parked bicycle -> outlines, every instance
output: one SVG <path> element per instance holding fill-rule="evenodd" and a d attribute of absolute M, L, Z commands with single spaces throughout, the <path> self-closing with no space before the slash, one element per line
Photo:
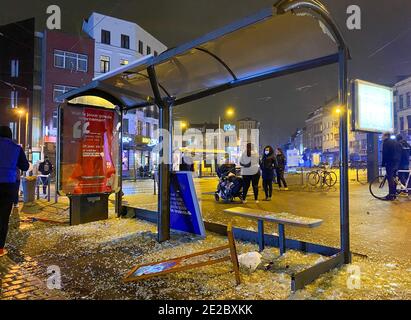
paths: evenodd
<path fill-rule="evenodd" d="M 333 187 L 337 182 L 337 177 L 336 173 L 328 169 L 330 167 L 326 164 L 319 164 L 321 165 L 317 169 L 312 171 L 307 174 L 307 179 L 308 183 L 312 186 L 317 186 L 324 187 L 322 186 Z"/>
<path fill-rule="evenodd" d="M 389 185 L 387 175 L 382 175 L 377 177 L 370 183 L 369 188 L 371 195 L 380 200 L 384 200 L 389 194 Z M 411 170 L 399 170 L 398 173 L 406 173 L 409 175 L 404 186 L 397 175 L 395 178 L 395 181 L 397 188 L 396 190 L 397 194 L 403 193 L 409 193 L 411 190 L 408 186 L 411 178 Z"/>

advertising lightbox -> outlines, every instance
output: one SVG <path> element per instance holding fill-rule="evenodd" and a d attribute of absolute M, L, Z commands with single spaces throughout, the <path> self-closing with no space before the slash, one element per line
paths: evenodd
<path fill-rule="evenodd" d="M 353 121 L 353 127 L 355 131 L 373 132 L 377 133 L 390 132 L 394 132 L 394 103 L 393 88 L 383 86 L 359 80 L 354 80 L 353 96 L 353 110 L 354 114 Z"/>
<path fill-rule="evenodd" d="M 60 128 L 59 139 L 59 183 L 58 188 L 60 193 L 66 195 L 77 195 L 103 193 L 110 193 L 118 191 L 119 185 L 117 175 L 119 171 L 118 165 L 119 149 L 119 117 L 116 110 L 111 109 L 70 104 L 66 103 L 60 106 L 59 123 Z"/>

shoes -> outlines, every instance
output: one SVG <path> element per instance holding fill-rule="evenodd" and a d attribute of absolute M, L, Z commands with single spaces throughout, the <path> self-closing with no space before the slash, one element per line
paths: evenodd
<path fill-rule="evenodd" d="M 2 248 L 1 250 L 0 248 L 0 257 L 6 256 L 8 253 L 8 251 L 6 249 Z"/>
<path fill-rule="evenodd" d="M 387 196 L 383 199 L 386 201 L 395 201 L 396 199 L 396 197 L 394 196 Z"/>
<path fill-rule="evenodd" d="M 399 196 L 404 197 L 408 197 L 409 196 L 408 192 L 401 192 L 399 195 Z"/>
<path fill-rule="evenodd" d="M 259 200 L 255 200 L 255 203 L 258 204 L 259 202 Z"/>
<path fill-rule="evenodd" d="M 245 204 L 247 203 L 247 200 L 242 200 L 242 203 Z"/>
<path fill-rule="evenodd" d="M 267 201 L 271 201 L 271 197 L 269 197 L 268 196 Z"/>
<path fill-rule="evenodd" d="M 289 191 L 288 187 L 287 187 L 283 189 L 285 191 Z"/>

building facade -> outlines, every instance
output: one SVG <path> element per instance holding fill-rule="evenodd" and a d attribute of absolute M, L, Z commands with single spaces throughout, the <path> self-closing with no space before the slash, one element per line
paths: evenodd
<path fill-rule="evenodd" d="M 395 113 L 395 127 L 396 133 L 402 134 L 404 138 L 410 143 L 411 141 L 411 76 L 394 85 L 394 91 L 395 99 L 394 103 Z"/>
<path fill-rule="evenodd" d="M 128 64 L 147 55 L 151 54 L 155 56 L 167 50 L 167 47 L 137 24 L 132 22 L 93 12 L 88 19 L 83 21 L 83 30 L 90 38 L 94 39 L 94 78 Z M 156 167 L 158 156 L 152 152 L 154 144 L 156 140 L 154 133 L 157 129 L 159 124 L 157 107 L 152 106 L 140 110 L 129 112 L 124 115 L 123 129 L 125 134 L 123 158 L 123 172 L 125 178 L 133 178 L 147 176 L 147 171 L 151 171 Z"/>
<path fill-rule="evenodd" d="M 34 18 L 5 25 L 0 27 L 0 91 L 1 125 L 5 125 L 10 127 L 12 131 L 14 140 L 23 146 L 27 150 L 31 148 L 32 130 L 32 123 L 30 120 L 33 116 L 33 96 L 35 73 L 34 63 L 35 59 L 35 20 Z"/>
<path fill-rule="evenodd" d="M 102 74 L 118 68 L 144 56 L 152 54 L 156 56 L 166 50 L 167 47 L 145 30 L 135 23 L 108 16 L 93 12 L 88 19 L 84 20 L 83 25 L 83 31 L 95 40 L 95 63 L 94 68 L 96 77 Z"/>
<path fill-rule="evenodd" d="M 55 31 L 46 30 L 43 37 L 44 47 L 43 89 L 43 117 L 44 121 L 43 125 L 44 139 L 44 143 L 55 143 L 57 135 L 57 105 L 62 102 L 60 96 L 76 88 L 83 86 L 92 81 L 94 74 L 94 40 L 87 37 L 75 36 Z"/>

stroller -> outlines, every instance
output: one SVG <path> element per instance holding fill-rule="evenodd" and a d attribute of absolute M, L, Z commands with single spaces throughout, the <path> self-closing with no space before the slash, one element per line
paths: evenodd
<path fill-rule="evenodd" d="M 219 178 L 219 182 L 217 187 L 217 191 L 215 193 L 215 200 L 218 202 L 220 199 L 226 202 L 232 202 L 237 196 L 241 201 L 242 199 L 243 179 L 236 175 L 236 168 L 235 164 L 224 164 L 217 170 L 217 174 Z"/>

